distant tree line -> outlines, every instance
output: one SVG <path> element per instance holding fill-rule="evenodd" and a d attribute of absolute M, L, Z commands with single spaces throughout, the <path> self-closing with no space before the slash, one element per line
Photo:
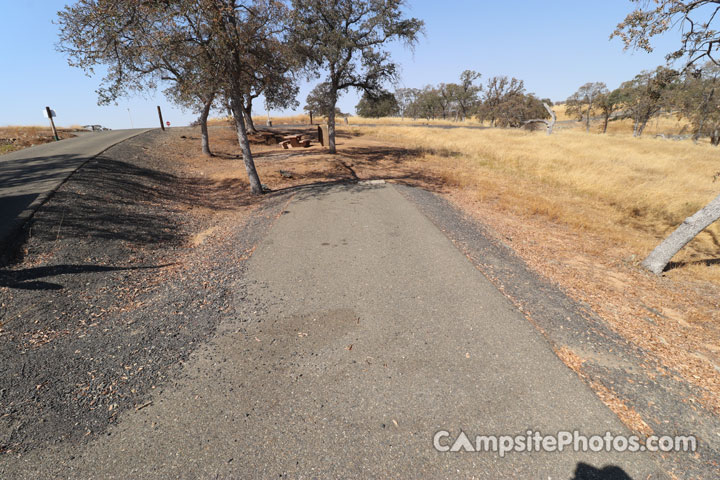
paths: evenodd
<path fill-rule="evenodd" d="M 392 93 L 384 91 L 373 94 L 364 94 L 356 108 L 358 115 L 367 117 L 395 116 L 429 120 L 438 119 L 449 119 L 458 122 L 474 116 L 481 121 L 488 121 L 491 126 L 508 127 L 521 127 L 530 119 L 548 118 L 549 114 L 543 106 L 543 101 L 551 105 L 550 99 L 540 99 L 533 94 L 527 92 L 522 80 L 500 76 L 490 78 L 485 85 L 479 83 L 482 74 L 471 70 L 467 70 L 461 73 L 458 83 L 442 83 L 436 86 L 429 85 L 423 88 L 401 88 Z"/>
<path fill-rule="evenodd" d="M 633 122 L 633 136 L 641 136 L 649 122 L 661 114 L 673 114 L 688 121 L 692 137 L 696 141 L 703 136 L 709 137 L 712 145 L 720 145 L 720 99 L 716 94 L 720 78 L 720 67 L 709 61 L 703 67 L 694 67 L 679 71 L 662 66 L 652 71 L 643 71 L 632 79 L 621 84 L 619 88 L 609 91 L 604 83 L 598 82 L 585 84 L 566 100 L 566 112 L 585 122 L 588 132 L 591 118 L 599 116 L 602 121 L 602 133 L 606 132 L 609 121 L 630 118 Z"/>
<path fill-rule="evenodd" d="M 681 72 L 662 66 L 652 71 L 643 71 L 611 92 L 603 82 L 587 82 L 565 100 L 566 113 L 584 123 L 589 133 L 592 121 L 601 121 L 601 133 L 606 133 L 610 121 L 629 119 L 633 120 L 633 136 L 641 136 L 649 122 L 660 114 L 673 114 L 688 120 L 692 138 L 709 137 L 712 145 L 720 145 L 720 74 L 720 68 L 712 61 L 700 67 L 694 67 Z M 526 91 L 523 80 L 501 76 L 492 77 L 483 84 L 479 83 L 480 73 L 466 69 L 461 75 L 458 83 L 447 83 L 421 88 L 398 88 L 393 93 L 383 90 L 363 94 L 356 108 L 357 115 L 370 118 L 392 117 L 433 120 L 438 119 L 461 121 L 471 117 L 498 127 L 522 127 L 532 120 L 550 118 L 542 103 L 554 105 L 549 99 L 542 99 Z"/>

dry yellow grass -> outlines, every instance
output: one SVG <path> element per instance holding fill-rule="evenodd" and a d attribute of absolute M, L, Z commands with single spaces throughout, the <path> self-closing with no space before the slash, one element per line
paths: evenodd
<path fill-rule="evenodd" d="M 484 124 L 473 117 L 462 121 L 455 121 L 451 118 L 445 119 L 438 118 L 429 120 L 424 118 L 413 119 L 409 117 L 402 119 L 399 117 L 391 117 L 369 118 L 354 116 L 349 116 L 349 124 L 370 124 L 393 125 L 448 125 L 461 126 L 465 125 L 472 126 L 479 126 Z"/>
<path fill-rule="evenodd" d="M 696 211 L 717 195 L 720 187 L 712 178 L 720 166 L 720 149 L 708 145 L 651 138 L 633 138 L 627 134 L 594 135 L 575 129 L 560 131 L 549 137 L 540 132 L 499 129 L 476 130 L 459 129 L 430 134 L 424 129 L 399 127 L 371 128 L 355 127 L 361 131 L 384 140 L 423 151 L 423 161 L 436 167 L 450 185 L 476 189 L 478 198 L 517 212 L 542 215 L 580 229 L 602 234 L 629 247 L 639 255 L 644 255 L 685 218 Z M 720 226 L 714 225 L 692 242 L 676 259 L 688 262 L 719 257 Z M 720 279 L 720 267 L 703 267 L 704 272 Z"/>
<path fill-rule="evenodd" d="M 653 136 L 658 134 L 673 135 L 678 134 L 691 133 L 689 123 L 685 118 L 680 118 L 674 114 L 662 114 L 654 118 L 648 123 L 644 132 L 644 136 Z M 576 116 L 571 116 L 566 113 L 566 104 L 557 104 L 552 107 L 557 116 L 557 122 L 577 122 L 568 124 L 558 125 L 559 129 L 575 128 L 580 130 L 584 130 L 585 126 L 584 122 L 578 120 Z M 609 121 L 607 133 L 614 133 L 631 134 L 633 130 L 633 121 L 629 119 Z M 598 133 L 602 132 L 603 121 L 595 120 L 591 122 L 591 132 Z"/>
<path fill-rule="evenodd" d="M 310 125 L 310 119 L 309 115 L 301 114 L 290 116 L 270 116 L 271 119 L 274 125 Z M 232 121 L 231 117 L 221 117 L 217 118 L 212 118 L 208 119 L 208 125 L 230 125 Z M 260 127 L 266 125 L 267 119 L 267 115 L 253 115 L 253 120 L 256 126 Z M 318 123 L 325 120 L 321 117 L 315 116 L 313 119 L 314 123 Z"/>
<path fill-rule="evenodd" d="M 653 136 L 659 134 L 673 135 L 680 134 L 691 134 L 690 125 L 688 121 L 673 114 L 663 114 L 651 120 L 646 127 L 643 136 Z M 630 119 L 611 121 L 608 125 L 608 133 L 626 133 L 631 134 L 633 129 L 633 121 Z M 591 131 L 601 133 L 601 124 L 596 123 L 591 126 Z"/>
<path fill-rule="evenodd" d="M 310 123 L 310 119 L 309 115 L 299 114 L 298 115 L 281 117 L 281 116 L 276 117 L 271 115 L 270 118 L 274 125 L 305 125 Z M 265 125 L 268 117 L 265 115 L 253 116 L 253 118 L 256 125 Z M 314 116 L 313 120 L 315 124 L 321 121 L 321 117 Z"/>
<path fill-rule="evenodd" d="M 576 120 L 576 117 L 568 115 L 566 111 L 566 104 L 555 104 L 552 108 L 555 112 L 557 117 L 557 121 L 561 121 Z"/>
<path fill-rule="evenodd" d="M 35 145 L 50 142 L 54 140 L 52 130 L 50 126 L 18 126 L 12 125 L 0 127 L 0 154 L 7 153 Z M 58 134 L 61 139 L 68 138 L 75 136 L 72 132 L 79 129 L 74 126 L 69 127 L 57 127 Z"/>

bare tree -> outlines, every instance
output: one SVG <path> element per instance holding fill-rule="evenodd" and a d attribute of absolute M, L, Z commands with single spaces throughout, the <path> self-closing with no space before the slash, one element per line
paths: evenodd
<path fill-rule="evenodd" d="M 538 123 L 544 123 L 546 126 L 546 133 L 548 136 L 552 134 L 554 126 L 556 122 L 556 115 L 554 111 L 547 102 L 542 102 L 542 106 L 543 106 L 550 116 L 550 120 L 544 119 L 534 119 L 528 120 L 524 122 L 525 124 Z"/>
<path fill-rule="evenodd" d="M 351 88 L 372 92 L 378 91 L 384 82 L 396 77 L 396 66 L 390 59 L 390 54 L 382 48 L 390 41 L 399 40 L 414 45 L 424 23 L 416 18 L 405 19 L 401 10 L 404 0 L 335 0 L 331 2 L 318 0 L 292 0 L 292 38 L 299 52 L 313 68 L 327 71 L 327 83 L 329 87 L 329 101 L 332 106 L 328 118 L 329 152 L 336 153 L 335 136 L 335 106 L 342 91 Z"/>

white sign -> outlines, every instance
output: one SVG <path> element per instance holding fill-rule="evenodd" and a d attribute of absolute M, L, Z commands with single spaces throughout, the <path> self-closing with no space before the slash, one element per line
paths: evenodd
<path fill-rule="evenodd" d="M 51 117 L 56 117 L 56 113 L 55 111 L 51 109 L 50 111 Z M 48 118 L 47 110 L 45 109 L 43 109 L 43 116 L 46 118 Z"/>

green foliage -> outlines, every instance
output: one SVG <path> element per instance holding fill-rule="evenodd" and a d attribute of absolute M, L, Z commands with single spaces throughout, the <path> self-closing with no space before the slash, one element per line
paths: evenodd
<path fill-rule="evenodd" d="M 688 66 L 708 57 L 714 63 L 718 63 L 715 57 L 720 46 L 720 34 L 715 23 L 719 9 L 717 0 L 656 0 L 652 2 L 645 0 L 631 0 L 642 6 L 631 13 L 618 25 L 611 38 L 617 36 L 621 38 L 626 48 L 642 49 L 649 52 L 653 50 L 651 42 L 652 38 L 681 26 L 681 35 L 679 48 L 666 56 L 668 61 L 685 58 Z"/>
<path fill-rule="evenodd" d="M 685 73 L 681 81 L 682 88 L 676 88 L 673 97 L 673 107 L 677 109 L 679 114 L 690 120 L 694 130 L 694 139 L 696 140 L 703 135 L 710 137 L 712 145 L 720 145 L 720 67 L 709 61 L 703 68 L 693 70 Z"/>
<path fill-rule="evenodd" d="M 597 111 L 599 107 L 598 102 L 599 97 L 608 93 L 608 90 L 605 84 L 601 82 L 590 82 L 583 85 L 566 100 L 566 114 L 577 117 L 579 121 L 584 117 L 589 127 L 589 120 Z"/>
<path fill-rule="evenodd" d="M 299 55 L 304 61 L 310 75 L 316 75 L 320 71 L 327 71 L 328 99 L 331 106 L 329 120 L 329 152 L 335 154 L 334 110 L 339 94 L 346 89 L 353 88 L 372 93 L 379 92 L 385 82 L 396 78 L 397 66 L 391 61 L 389 52 L 385 48 L 390 41 L 398 40 L 411 45 L 415 43 L 423 27 L 423 22 L 417 19 L 404 17 L 403 0 L 336 0 L 332 2 L 316 0 L 292 0 L 290 39 Z"/>
<path fill-rule="evenodd" d="M 388 117 L 397 115 L 399 111 L 398 103 L 394 95 L 387 91 L 383 91 L 378 94 L 370 94 L 365 92 L 356 107 L 356 113 L 362 117 L 373 118 Z"/>
<path fill-rule="evenodd" d="M 634 136 L 641 136 L 645 127 L 650 119 L 657 114 L 664 108 L 669 108 L 672 103 L 672 95 L 677 85 L 678 73 L 674 70 L 661 66 L 653 71 L 644 71 L 637 75 L 631 80 L 623 83 L 619 88 L 618 97 L 625 107 L 625 116 L 635 121 Z"/>
<path fill-rule="evenodd" d="M 303 107 L 305 111 L 314 115 L 319 115 L 329 117 L 332 110 L 334 109 L 335 115 L 346 116 L 346 114 L 342 113 L 331 101 L 330 85 L 326 82 L 322 82 L 315 86 L 308 95 L 306 99 L 306 105 Z"/>

